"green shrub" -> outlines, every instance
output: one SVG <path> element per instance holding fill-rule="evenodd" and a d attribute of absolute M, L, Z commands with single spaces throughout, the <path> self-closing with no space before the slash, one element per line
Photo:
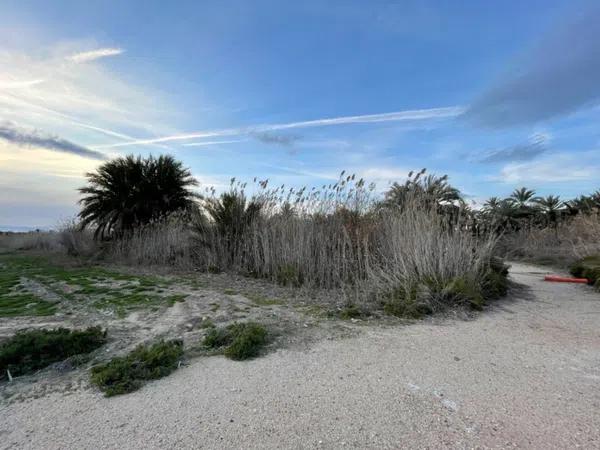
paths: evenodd
<path fill-rule="evenodd" d="M 224 355 L 234 360 L 243 360 L 258 356 L 262 348 L 267 342 L 268 333 L 264 326 L 254 323 L 235 323 L 224 328 L 211 328 L 203 341 L 205 347 L 213 349 L 223 349 Z"/>
<path fill-rule="evenodd" d="M 340 318 L 346 320 L 358 318 L 365 316 L 365 312 L 354 304 L 349 304 L 340 310 L 339 315 Z"/>
<path fill-rule="evenodd" d="M 183 354 L 183 343 L 179 339 L 169 341 L 160 341 L 150 346 L 140 345 L 125 357 L 117 357 L 105 364 L 93 367 L 91 371 L 91 382 L 99 387 L 107 397 L 132 392 L 143 386 L 146 381 L 157 379 L 167 376 L 176 369 Z"/>
<path fill-rule="evenodd" d="M 52 330 L 43 329 L 20 332 L 0 346 L 0 379 L 7 376 L 8 369 L 12 376 L 18 376 L 34 372 L 56 362 L 78 355 L 86 354 L 102 346 L 106 340 L 106 331 L 102 331 L 100 327 L 91 327 L 85 330 L 71 330 L 63 328 Z"/>
<path fill-rule="evenodd" d="M 477 310 L 481 310 L 487 301 L 499 298 L 505 295 L 508 289 L 508 267 L 499 259 L 492 259 L 488 268 L 483 275 L 475 278 L 463 276 L 453 278 L 446 281 L 440 281 L 430 278 L 423 279 L 420 283 L 408 287 L 399 287 L 386 294 L 383 304 L 384 313 L 396 316 L 417 319 L 454 305 L 458 306 L 465 305 Z"/>
<path fill-rule="evenodd" d="M 294 265 L 286 264 L 278 268 L 276 275 L 276 281 L 280 284 L 284 286 L 289 286 L 300 287 L 303 283 L 303 278 L 298 269 L 293 266 Z"/>
<path fill-rule="evenodd" d="M 596 286 L 600 288 L 600 255 L 595 255 L 586 257 L 574 264 L 571 268 L 571 274 L 576 277 L 586 278 L 590 280 L 590 284 L 594 284 Z"/>
<path fill-rule="evenodd" d="M 408 288 L 400 287 L 393 290 L 386 295 L 383 304 L 383 309 L 386 314 L 404 318 L 418 319 L 433 313 L 431 305 L 421 299 L 423 296 L 418 286 L 414 285 Z"/>

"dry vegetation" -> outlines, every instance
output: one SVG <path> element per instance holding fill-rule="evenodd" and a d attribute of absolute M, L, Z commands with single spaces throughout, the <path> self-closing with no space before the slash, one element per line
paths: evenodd
<path fill-rule="evenodd" d="M 210 189 L 201 198 L 177 187 L 178 202 L 188 206 L 164 214 L 169 202 L 157 206 L 160 215 L 147 208 L 143 195 L 130 199 L 128 186 L 122 179 L 113 193 L 111 166 L 121 175 L 130 165 L 140 172 L 156 164 L 174 165 L 174 184 L 179 173 L 183 186 L 195 184 L 180 164 L 168 159 L 146 160 L 130 158 L 113 164 L 94 179 L 107 190 L 86 187 L 85 227 L 73 220 L 54 232 L 0 233 L 0 287 L 0 317 L 64 316 L 85 326 L 100 324 L 110 329 L 119 331 L 127 344 L 117 348 L 116 357 L 92 368 L 92 381 L 109 395 L 129 392 L 176 369 L 185 353 L 196 347 L 196 354 L 220 353 L 237 360 L 257 356 L 276 339 L 273 331 L 284 323 L 298 325 L 299 314 L 355 320 L 369 316 L 389 315 L 414 319 L 450 309 L 480 309 L 490 300 L 503 296 L 507 290 L 507 268 L 497 255 L 565 265 L 590 256 L 573 270 L 581 274 L 600 274 L 594 256 L 600 253 L 600 223 L 595 208 L 569 215 L 556 198 L 534 199 L 532 190 L 520 189 L 509 199 L 488 202 L 482 211 L 471 210 L 444 177 L 412 173 L 404 184 L 394 184 L 382 198 L 373 185 L 342 172 L 337 183 L 316 188 L 270 187 L 267 180 L 255 180 L 252 186 L 232 180 L 229 191 L 219 194 Z M 296 304 L 295 312 L 279 298 L 248 288 L 256 281 L 300 293 L 311 302 Z M 225 277 L 224 286 L 209 291 L 202 276 Z M 185 278 L 166 278 L 140 274 L 167 268 Z M 111 270 L 106 266 L 131 268 L 137 275 Z M 142 339 L 133 335 L 141 329 L 153 330 Z M 112 205 L 130 202 L 124 213 Z M 266 310 L 268 314 L 252 313 L 253 308 Z M 241 284 L 233 285 L 234 277 L 243 277 Z M 143 212 L 143 219 L 133 213 L 138 209 Z M 56 261 L 71 261 L 63 268 Z M 154 186 L 144 178 L 143 185 Z"/>

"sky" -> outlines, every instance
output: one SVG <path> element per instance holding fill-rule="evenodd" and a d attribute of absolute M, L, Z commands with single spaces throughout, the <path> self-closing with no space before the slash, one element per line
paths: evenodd
<path fill-rule="evenodd" d="M 171 154 L 185 163 L 204 188 L 226 189 L 231 178 L 250 181 L 255 177 L 290 186 L 319 186 L 337 179 L 342 169 L 376 183 L 379 193 L 414 169 L 447 175 L 469 201 L 480 204 L 489 196 L 506 196 L 516 187 L 527 186 L 542 195 L 557 194 L 565 199 L 600 189 L 600 4 L 590 1 L 394 1 L 390 0 L 272 1 L 132 1 L 1 0 L 0 5 L 0 228 L 51 227 L 77 214 L 78 188 L 85 185 L 85 175 L 108 159 L 126 154 Z"/>

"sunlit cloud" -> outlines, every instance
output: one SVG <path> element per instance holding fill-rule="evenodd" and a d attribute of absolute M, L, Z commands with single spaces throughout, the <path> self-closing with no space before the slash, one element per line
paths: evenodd
<path fill-rule="evenodd" d="M 122 54 L 125 50 L 118 48 L 101 48 L 93 50 L 81 52 L 70 55 L 66 58 L 67 60 L 78 63 L 90 62 L 98 59 Z"/>
<path fill-rule="evenodd" d="M 44 82 L 44 79 L 27 80 L 21 81 L 0 80 L 0 89 L 19 89 L 26 88 L 40 84 Z"/>

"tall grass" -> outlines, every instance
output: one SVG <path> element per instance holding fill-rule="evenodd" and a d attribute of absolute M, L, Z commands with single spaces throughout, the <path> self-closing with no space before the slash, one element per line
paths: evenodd
<path fill-rule="evenodd" d="M 389 302 L 409 304 L 422 311 L 434 311 L 453 303 L 481 303 L 486 296 L 486 284 L 490 282 L 491 263 L 496 241 L 494 233 L 475 236 L 461 215 L 461 207 L 444 200 L 434 202 L 431 192 L 421 189 L 402 190 L 402 202 L 382 201 L 374 186 L 343 172 L 337 182 L 317 188 L 271 187 L 267 180 L 254 180 L 253 185 L 232 181 L 229 191 L 218 195 L 214 190 L 207 191 L 196 214 L 176 214 L 138 228 L 121 238 L 102 243 L 97 250 L 109 262 L 139 265 L 169 265 L 206 271 L 232 271 L 290 286 L 336 290 L 343 295 L 348 303 L 361 303 L 370 308 Z M 64 229 L 61 241 L 64 247 L 77 249 L 72 253 L 83 252 L 85 240 L 72 227 Z"/>
<path fill-rule="evenodd" d="M 265 181 L 257 182 L 260 188 L 250 201 L 245 201 L 244 184 L 233 184 L 227 197 L 210 196 L 207 201 L 214 205 L 222 199 L 238 198 L 237 214 L 228 215 L 228 221 L 235 230 L 222 230 L 223 224 L 208 217 L 201 218 L 196 228 L 197 242 L 196 264 L 207 271 L 213 268 L 230 269 L 289 285 L 342 290 L 350 302 L 377 303 L 403 291 L 412 293 L 411 301 L 425 302 L 430 310 L 437 309 L 452 296 L 456 300 L 460 295 L 449 295 L 447 290 L 459 280 L 463 291 L 468 285 L 468 296 L 482 298 L 496 240 L 492 233 L 478 238 L 462 225 L 460 214 L 451 218 L 421 193 L 408 193 L 401 206 L 388 206 L 378 202 L 374 193 L 374 186 L 343 174 L 337 183 L 317 189 L 286 190 L 284 186 L 270 189 Z M 242 204 L 259 205 L 260 213 L 249 223 Z"/>
<path fill-rule="evenodd" d="M 528 227 L 516 232 L 506 234 L 500 241 L 499 252 L 507 258 L 528 260 L 534 262 L 566 267 L 585 257 L 600 254 L 600 217 L 597 212 L 589 214 L 580 214 L 570 219 L 560 222 L 554 226 L 542 228 Z"/>

